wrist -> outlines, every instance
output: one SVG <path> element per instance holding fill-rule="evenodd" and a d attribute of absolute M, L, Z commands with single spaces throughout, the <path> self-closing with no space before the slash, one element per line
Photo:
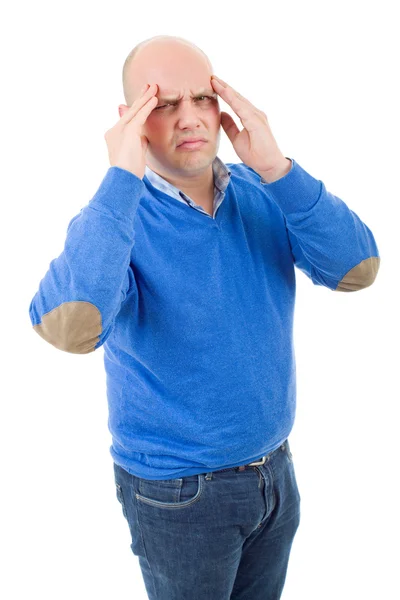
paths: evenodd
<path fill-rule="evenodd" d="M 280 179 L 287 174 L 291 170 L 292 166 L 292 162 L 288 157 L 283 157 L 282 161 L 279 162 L 276 166 L 272 168 L 267 171 L 258 171 L 258 174 L 268 183 L 272 183 Z"/>

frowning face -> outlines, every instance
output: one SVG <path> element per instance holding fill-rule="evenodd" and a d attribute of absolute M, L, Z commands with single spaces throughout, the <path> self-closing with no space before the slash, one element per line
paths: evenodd
<path fill-rule="evenodd" d="M 158 88 L 156 95 L 158 102 L 148 117 L 144 127 L 144 133 L 149 141 L 147 156 L 147 165 L 151 168 L 181 175 L 200 172 L 210 166 L 218 151 L 220 139 L 220 130 L 221 120 L 218 96 L 211 84 L 211 69 L 207 60 L 191 48 L 158 43 L 142 48 L 132 64 L 131 74 L 134 85 L 132 102 L 138 97 L 140 89 L 146 84 L 157 84 Z M 183 140 L 191 138 L 201 138 L 205 142 L 195 145 L 178 146 Z"/>

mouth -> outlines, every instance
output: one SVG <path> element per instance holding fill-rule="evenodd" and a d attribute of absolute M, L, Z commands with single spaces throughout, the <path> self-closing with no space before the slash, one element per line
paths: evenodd
<path fill-rule="evenodd" d="M 201 147 L 208 142 L 202 139 L 198 139 L 200 140 L 184 142 L 178 145 L 177 148 L 182 150 L 186 150 L 197 149 Z"/>

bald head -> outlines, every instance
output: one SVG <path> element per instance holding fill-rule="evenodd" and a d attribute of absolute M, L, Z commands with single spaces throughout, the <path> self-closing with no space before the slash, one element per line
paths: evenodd
<path fill-rule="evenodd" d="M 150 38 L 139 43 L 129 54 L 125 61 L 123 68 L 123 89 L 126 103 L 129 107 L 139 94 L 140 89 L 147 83 L 155 82 L 162 87 L 173 87 L 179 85 L 181 81 L 186 82 L 193 78 L 193 70 L 198 76 L 205 76 L 209 79 L 213 71 L 211 62 L 203 51 L 190 41 L 174 36 L 161 35 Z"/>
<path fill-rule="evenodd" d="M 142 128 L 142 135 L 148 139 L 146 158 L 146 165 L 156 173 L 183 191 L 191 189 L 192 196 L 210 199 L 214 189 L 212 164 L 218 150 L 220 138 L 221 118 L 217 94 L 213 89 L 211 79 L 213 68 L 207 56 L 196 46 L 187 40 L 170 36 L 156 36 L 142 42 L 131 51 L 125 62 L 123 70 L 123 82 L 126 105 L 119 105 L 118 110 L 121 117 L 141 95 L 145 85 L 157 84 L 155 95 L 157 103 L 147 116 Z M 180 148 L 179 141 L 190 136 L 203 138 L 204 144 L 198 148 Z"/>

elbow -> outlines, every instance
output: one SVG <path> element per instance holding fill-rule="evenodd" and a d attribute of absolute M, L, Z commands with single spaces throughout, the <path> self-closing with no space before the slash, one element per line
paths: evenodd
<path fill-rule="evenodd" d="M 81 301 L 74 301 L 64 303 L 44 315 L 41 323 L 33 326 L 37 334 L 56 348 L 63 351 L 75 354 L 86 354 L 94 351 L 100 339 L 100 335 L 102 331 L 101 322 L 101 316 L 100 312 L 96 306 L 89 302 Z"/>
<path fill-rule="evenodd" d="M 380 265 L 380 256 L 373 256 L 375 257 L 370 257 L 364 260 L 359 263 L 349 271 L 346 274 L 339 282 L 334 291 L 351 292 L 367 288 L 373 284 L 376 278 Z"/>

